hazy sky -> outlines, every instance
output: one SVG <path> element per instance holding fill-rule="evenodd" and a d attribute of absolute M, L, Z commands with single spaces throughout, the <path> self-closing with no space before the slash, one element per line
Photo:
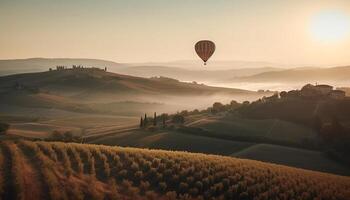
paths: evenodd
<path fill-rule="evenodd" d="M 75 57 L 109 59 L 118 62 L 168 61 L 190 59 L 198 59 L 192 47 L 196 41 L 202 39 L 210 39 L 216 43 L 217 49 L 212 60 L 232 60 L 267 61 L 288 64 L 318 64 L 325 65 L 350 64 L 350 0 L 201 0 L 85 0 L 0 0 L 0 59 L 38 57 Z"/>

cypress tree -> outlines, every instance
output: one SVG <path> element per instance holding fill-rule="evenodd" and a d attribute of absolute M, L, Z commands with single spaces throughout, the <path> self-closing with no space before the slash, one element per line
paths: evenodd
<path fill-rule="evenodd" d="M 157 117 L 156 112 L 154 112 L 154 116 L 153 125 L 156 126 L 157 124 Z"/>
<path fill-rule="evenodd" d="M 143 126 L 143 119 L 141 115 L 140 124 L 141 129 Z"/>
<path fill-rule="evenodd" d="M 144 126 L 145 128 L 148 124 L 147 114 L 145 114 L 144 121 Z"/>
<path fill-rule="evenodd" d="M 165 116 L 164 114 L 162 118 L 163 123 L 163 127 L 164 129 L 166 125 L 166 121 Z"/>

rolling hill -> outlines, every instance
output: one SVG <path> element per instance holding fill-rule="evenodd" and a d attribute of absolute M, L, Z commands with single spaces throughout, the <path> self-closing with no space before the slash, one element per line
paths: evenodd
<path fill-rule="evenodd" d="M 257 145 L 252 145 L 246 148 L 236 152 L 230 156 L 241 158 L 250 159 L 279 164 L 306 169 L 325 172 L 336 172 L 337 174 L 350 175 L 350 171 L 347 166 L 338 163 L 328 157 L 324 153 L 316 151 L 289 147 L 276 145 L 266 144 L 255 144 Z"/>
<path fill-rule="evenodd" d="M 115 128 L 119 125 L 125 125 L 124 121 L 129 121 L 131 125 L 137 125 L 139 115 L 146 113 L 161 112 L 175 112 L 180 110 L 197 108 L 202 109 L 206 108 L 219 99 L 229 102 L 233 99 L 239 100 L 254 99 L 271 93 L 259 93 L 251 91 L 236 89 L 206 86 L 202 84 L 187 83 L 164 77 L 152 78 L 144 78 L 112 73 L 96 68 L 86 68 L 84 69 L 77 69 L 55 70 L 42 72 L 19 74 L 0 77 L 0 116 L 4 116 L 3 121 L 7 122 L 6 117 L 10 119 L 14 117 L 19 118 L 28 117 L 34 119 L 29 123 L 34 123 L 38 126 L 42 126 L 42 130 L 47 130 L 46 136 L 55 129 L 66 130 L 83 134 L 90 129 L 98 128 L 94 122 L 86 119 L 93 119 L 97 121 L 104 121 L 100 119 L 108 119 L 104 125 L 110 127 L 109 119 L 114 119 Z M 10 132 L 22 136 L 26 134 L 45 136 L 42 131 L 29 132 L 27 124 L 28 120 L 12 123 Z M 99 123 L 101 129 L 103 123 Z M 124 120 L 125 116 L 129 120 Z M 83 121 L 85 125 L 81 126 Z"/>
<path fill-rule="evenodd" d="M 188 69 L 180 67 L 158 66 L 157 65 L 151 66 L 135 66 L 125 67 L 118 70 L 119 73 L 137 76 L 147 77 L 162 76 L 168 77 L 184 81 L 194 81 L 208 83 L 217 83 L 227 79 L 235 77 L 248 76 L 264 72 L 271 71 L 275 71 L 282 70 L 279 68 L 268 67 L 252 68 L 253 67 L 247 68 L 229 69 L 223 70 L 215 69 L 215 67 L 211 69 L 204 68 L 202 69 Z"/>
<path fill-rule="evenodd" d="M 237 114 L 221 113 L 217 115 L 205 114 L 186 115 L 185 119 L 185 123 L 180 126 L 172 125 L 170 121 L 164 129 L 161 124 L 157 127 L 145 128 L 121 131 L 112 131 L 107 135 L 97 135 L 94 137 L 88 137 L 83 141 L 93 144 L 115 145 L 127 147 L 152 148 L 170 150 L 175 150 L 222 155 L 228 156 L 235 155 L 245 158 L 297 167 L 307 169 L 337 174 L 344 175 L 350 175 L 350 170 L 347 165 L 336 160 L 322 150 L 322 148 L 316 145 L 319 140 L 316 131 L 306 126 L 287 121 L 274 119 L 260 120 L 244 118 L 237 116 Z M 250 152 L 241 154 L 240 152 Z"/>
<path fill-rule="evenodd" d="M 237 199 L 325 199 L 347 200 L 350 196 L 350 181 L 349 177 L 340 176 L 249 160 L 219 156 L 169 151 L 114 147 L 68 143 L 56 143 L 21 141 L 17 142 L 9 141 L 2 141 L 0 145 L 0 184 L 0 196 L 4 199 L 104 199 Z"/>
<path fill-rule="evenodd" d="M 308 83 L 321 82 L 344 82 L 349 81 L 348 76 L 350 73 L 350 66 L 342 66 L 344 67 L 321 68 L 299 68 L 283 70 L 278 71 L 266 72 L 249 76 L 230 79 L 233 81 L 260 82 L 304 82 Z"/>
<path fill-rule="evenodd" d="M 155 69 L 160 70 L 162 76 L 164 75 L 170 77 L 175 78 L 179 70 L 194 72 L 200 73 L 203 69 L 203 64 L 199 61 L 185 61 L 163 62 L 141 63 L 118 63 L 111 61 L 98 59 L 76 58 L 30 58 L 26 59 L 16 59 L 0 60 L 0 75 L 7 75 L 20 73 L 37 72 L 45 71 L 58 65 L 70 67 L 73 65 L 82 65 L 86 67 L 99 67 L 101 68 L 108 67 L 108 70 L 117 73 L 129 72 L 133 73 L 140 70 L 145 71 L 142 69 Z M 286 67 L 277 63 L 259 62 L 237 61 L 214 61 L 210 63 L 210 68 L 206 68 L 205 71 L 223 71 L 236 70 L 236 72 L 242 71 L 243 74 L 247 75 L 254 71 L 254 69 L 260 69 L 270 70 L 277 69 L 277 67 Z M 150 74 L 152 77 L 158 74 Z"/>
<path fill-rule="evenodd" d="M 118 68 L 122 66 L 122 64 L 117 63 L 110 61 L 95 59 L 71 58 L 29 58 L 27 59 L 18 59 L 0 60 L 0 75 L 6 75 L 22 73 L 37 72 L 47 71 L 50 68 L 54 68 L 59 65 L 63 66 L 67 66 L 71 67 L 73 65 L 83 65 L 87 67 L 91 67 L 91 66 L 103 68 L 106 67 L 114 68 Z"/>
<path fill-rule="evenodd" d="M 165 99 L 168 97 L 199 97 L 220 95 L 232 98 L 239 97 L 256 98 L 265 94 L 245 90 L 214 87 L 198 84 L 181 82 L 173 79 L 163 77 L 155 78 L 144 78 L 118 74 L 108 72 L 98 69 L 68 69 L 59 71 L 55 70 L 37 73 L 18 74 L 14 75 L 0 77 L 0 95 L 3 103 L 11 103 L 13 99 L 22 99 L 23 103 L 27 102 L 26 98 L 34 98 L 34 101 L 44 105 L 40 100 L 51 103 L 59 104 L 60 103 L 66 104 L 90 102 L 99 103 L 110 103 L 115 102 L 118 98 L 118 102 L 125 101 L 157 102 L 161 103 L 161 99 Z M 29 99 L 28 102 L 33 102 Z M 19 105 L 23 104 L 17 102 Z"/>
<path fill-rule="evenodd" d="M 95 59 L 71 58 L 30 58 L 28 59 L 4 60 L 0 60 L 0 75 L 8 75 L 22 73 L 41 72 L 46 71 L 50 68 L 54 68 L 57 66 L 65 66 L 70 67 L 73 65 L 82 65 L 86 67 L 95 67 L 102 68 L 107 67 L 108 71 L 116 73 L 147 78 L 159 76 L 169 77 L 183 81 L 191 81 L 201 82 L 207 84 L 221 83 L 224 80 L 235 77 L 247 76 L 269 71 L 283 70 L 280 68 L 276 68 L 277 64 L 254 62 L 235 61 L 229 62 L 218 62 L 211 63 L 210 67 L 204 68 L 200 62 L 183 61 L 164 63 L 118 63 L 111 61 Z"/>

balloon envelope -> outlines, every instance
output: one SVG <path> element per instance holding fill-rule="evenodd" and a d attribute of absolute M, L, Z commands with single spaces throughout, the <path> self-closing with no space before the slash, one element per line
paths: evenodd
<path fill-rule="evenodd" d="M 197 54 L 204 62 L 205 65 L 208 60 L 213 54 L 215 50 L 215 43 L 211 41 L 207 40 L 200 40 L 202 41 L 198 41 L 195 45 L 195 50 Z"/>

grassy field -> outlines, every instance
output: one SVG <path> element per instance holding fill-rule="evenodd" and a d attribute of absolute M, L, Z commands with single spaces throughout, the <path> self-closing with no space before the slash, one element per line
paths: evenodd
<path fill-rule="evenodd" d="M 241 136 L 253 138 L 256 137 L 261 137 L 269 139 L 283 141 L 298 144 L 302 144 L 306 140 L 310 140 L 316 138 L 316 133 L 311 129 L 307 127 L 294 123 L 276 119 L 257 120 L 244 118 L 234 115 L 225 115 L 221 116 L 210 116 L 205 118 L 199 119 L 186 125 L 192 127 L 197 127 L 211 132 L 215 135 L 219 134 L 225 136 Z"/>
<path fill-rule="evenodd" d="M 316 151 L 294 148 L 281 146 L 277 145 L 263 144 L 256 144 L 237 152 L 231 155 L 234 157 L 244 158 L 274 163 L 286 165 L 296 167 L 313 170 L 327 172 L 331 172 L 345 175 L 350 176 L 350 169 L 346 166 L 339 163 L 327 157 L 324 153 Z"/>
<path fill-rule="evenodd" d="M 81 136 L 86 136 L 98 134 L 105 134 L 111 131 L 113 132 L 127 127 L 134 126 L 138 123 L 139 119 L 138 117 L 119 116 L 107 115 L 85 114 L 74 114 L 70 115 L 65 113 L 56 118 L 47 115 L 48 118 L 37 118 L 34 120 L 21 119 L 14 121 L 9 119 L 14 118 L 10 116 L 2 117 L 2 121 L 10 121 L 11 125 L 9 131 L 8 129 L 8 134 L 41 139 L 49 137 L 52 132 L 57 131 L 63 132 L 67 131 L 71 132 L 75 135 Z"/>
<path fill-rule="evenodd" d="M 345 200 L 350 198 L 350 181 L 349 177 L 340 176 L 254 161 L 220 156 L 159 150 L 153 150 L 68 143 L 59 143 L 20 141 L 1 141 L 0 146 L 0 198 L 5 199 L 131 199 L 242 199 L 333 199 Z"/>
<path fill-rule="evenodd" d="M 239 151 L 252 145 L 252 143 L 231 141 L 212 138 L 206 137 L 196 136 L 184 134 L 173 131 L 160 131 L 155 133 L 151 132 L 140 131 L 136 131 L 126 132 L 90 141 L 90 143 L 99 144 L 112 145 L 116 145 L 130 147 L 151 148 L 156 149 L 175 150 L 204 153 L 224 155 L 229 155 L 235 152 Z"/>

